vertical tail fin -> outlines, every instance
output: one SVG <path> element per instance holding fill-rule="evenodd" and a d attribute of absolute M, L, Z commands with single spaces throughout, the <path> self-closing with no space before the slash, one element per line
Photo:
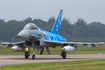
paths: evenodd
<path fill-rule="evenodd" d="M 61 22 L 62 18 L 63 10 L 61 9 L 56 21 L 55 22 L 51 31 L 51 33 L 58 34 L 59 34 L 61 26 Z"/>

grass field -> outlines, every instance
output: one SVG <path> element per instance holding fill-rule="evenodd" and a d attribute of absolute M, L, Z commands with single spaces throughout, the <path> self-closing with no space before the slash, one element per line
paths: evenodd
<path fill-rule="evenodd" d="M 6 66 L 1 66 L 1 70 L 105 70 L 105 59 L 102 59 L 98 60 L 89 60 L 77 61 L 63 62 L 59 62 L 47 63 L 43 63 L 29 64 L 14 65 Z"/>
<path fill-rule="evenodd" d="M 87 46 L 78 46 L 78 50 L 77 50 L 73 52 L 69 52 L 66 54 L 87 54 L 96 53 L 100 53 L 101 50 L 101 53 L 105 53 L 105 45 L 99 46 L 98 44 L 97 46 L 92 48 L 88 48 Z M 0 46 L 0 55 L 24 55 L 24 53 L 22 52 L 15 52 L 10 49 L 12 48 L 5 48 L 2 46 Z M 61 47 L 57 47 L 55 48 L 50 48 L 50 51 L 52 55 L 59 55 L 61 52 Z M 47 52 L 45 48 L 43 54 L 43 55 L 47 55 Z M 38 55 L 39 55 L 40 51 L 37 51 L 36 49 L 35 54 Z M 32 55 L 33 49 L 32 47 L 30 52 Z"/>

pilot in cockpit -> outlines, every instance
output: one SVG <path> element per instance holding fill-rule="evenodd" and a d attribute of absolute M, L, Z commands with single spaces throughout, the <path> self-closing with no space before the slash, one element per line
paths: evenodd
<path fill-rule="evenodd" d="M 31 23 L 28 23 L 28 25 L 27 23 L 23 29 L 32 29 L 30 30 L 34 29 L 37 29 L 38 28 L 35 24 Z"/>

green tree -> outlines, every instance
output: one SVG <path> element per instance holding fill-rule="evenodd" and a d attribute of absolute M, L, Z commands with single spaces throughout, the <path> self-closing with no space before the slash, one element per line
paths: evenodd
<path fill-rule="evenodd" d="M 92 37 L 103 37 L 105 32 L 103 32 L 101 25 L 101 23 L 97 22 L 93 22 L 89 24 L 88 25 L 88 32 L 89 34 L 88 35 Z M 104 29 L 105 29 L 105 28 L 104 27 Z"/>
<path fill-rule="evenodd" d="M 32 23 L 32 18 L 28 17 L 30 18 L 26 18 L 24 21 L 25 24 L 30 23 Z"/>
<path fill-rule="evenodd" d="M 72 34 L 72 36 L 83 37 L 87 37 L 87 26 L 85 21 L 83 20 L 85 19 L 78 19 L 76 23 L 74 25 L 74 30 Z"/>

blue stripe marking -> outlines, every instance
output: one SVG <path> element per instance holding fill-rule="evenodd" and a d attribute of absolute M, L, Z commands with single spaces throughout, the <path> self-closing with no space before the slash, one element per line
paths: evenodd
<path fill-rule="evenodd" d="M 56 41 L 65 42 L 65 38 L 62 37 L 62 36 L 54 34 L 50 32 L 45 31 L 39 28 L 37 29 L 40 30 L 44 35 L 46 40 L 51 41 Z"/>

